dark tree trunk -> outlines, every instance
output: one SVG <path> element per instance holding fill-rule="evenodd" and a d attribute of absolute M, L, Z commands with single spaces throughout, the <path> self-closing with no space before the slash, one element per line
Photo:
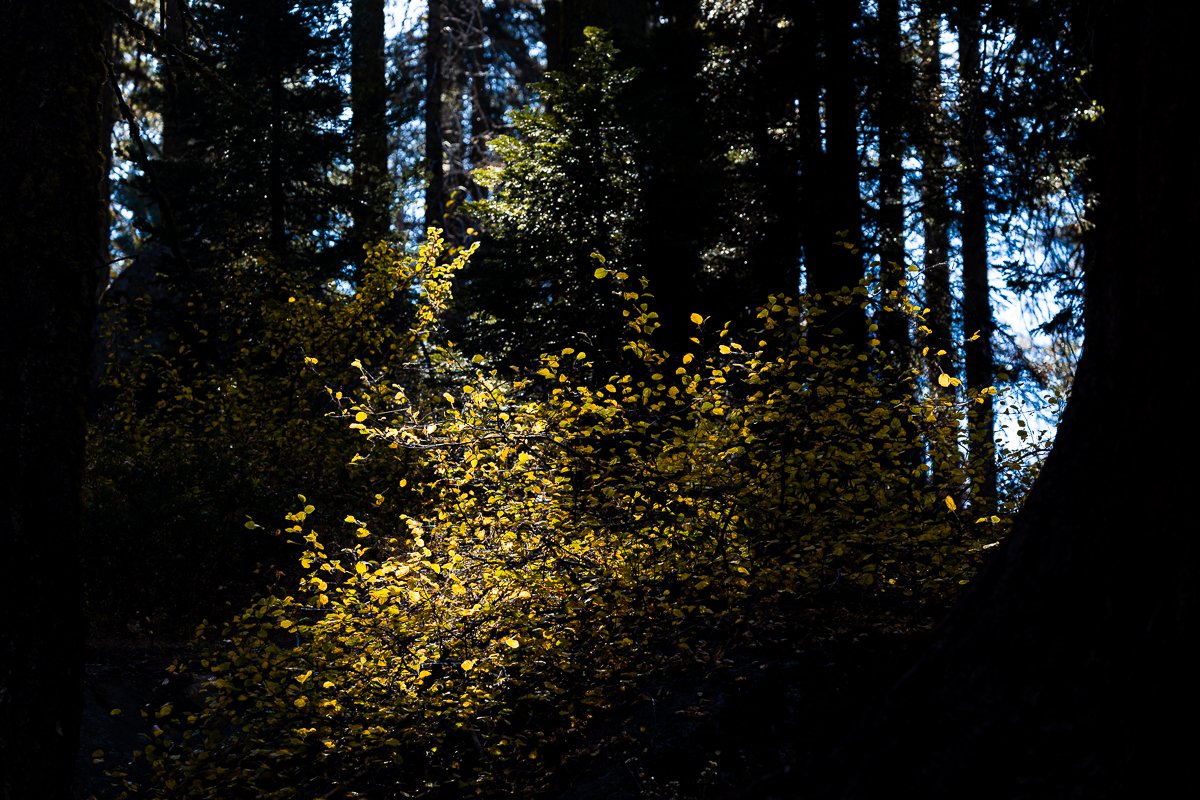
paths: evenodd
<path fill-rule="evenodd" d="M 935 635 L 933 645 L 888 696 L 850 751 L 858 756 L 848 797 L 1116 798 L 1173 796 L 1194 781 L 1194 726 L 1200 698 L 1192 654 L 1200 618 L 1200 550 L 1189 500 L 1194 494 L 1194 470 L 1187 466 L 1199 442 L 1180 399 L 1193 397 L 1197 381 L 1190 367 L 1195 299 L 1200 288 L 1192 244 L 1184 236 L 1200 217 L 1190 96 L 1178 79 L 1189 72 L 1193 33 L 1200 22 L 1195 5 L 1124 1 L 1078 4 L 1074 31 L 1080 41 L 1093 41 L 1095 65 L 1087 89 L 1105 111 L 1097 129 L 1090 174 L 1099 197 L 1086 293 L 1086 342 L 1070 400 L 1052 452 L 1013 529 Z"/>
<path fill-rule="evenodd" d="M 470 0 L 445 0 L 443 11 L 445 21 L 441 72 L 442 88 L 442 110 L 441 125 L 444 150 L 444 192 L 443 226 L 447 241 L 456 244 L 465 240 L 465 226 L 459 212 L 462 204 L 466 199 L 466 187 L 469 181 L 468 166 L 469 141 L 464 116 L 467 111 L 469 77 L 467 60 L 470 35 Z"/>
<path fill-rule="evenodd" d="M 986 120 L 983 112 L 980 55 L 980 2 L 962 3 L 956 13 L 959 36 L 959 167 L 957 192 L 961 210 L 960 229 L 962 258 L 964 351 L 966 387 L 979 391 L 991 386 L 995 377 L 992 344 L 993 323 L 988 276 L 987 229 L 987 193 L 984 170 Z M 997 495 L 997 466 L 995 456 L 993 398 L 989 395 L 981 395 L 971 404 L 968 419 L 968 466 L 971 480 L 972 513 L 980 516 L 994 514 Z"/>
<path fill-rule="evenodd" d="M 192 77 L 182 56 L 188 42 L 187 23 L 188 17 L 187 0 L 160 0 L 159 11 L 163 51 L 161 59 L 164 96 L 160 111 L 162 128 L 161 148 L 163 159 L 183 160 L 186 156 L 187 141 L 192 134 L 191 114 L 195 109 L 191 88 Z"/>
<path fill-rule="evenodd" d="M 757 168 L 765 212 L 759 227 L 760 233 L 751 245 L 748 261 L 754 272 L 749 286 L 730 315 L 765 302 L 768 294 L 796 295 L 800 286 L 800 260 L 801 252 L 798 166 L 795 134 L 797 81 L 803 66 L 793 25 L 782 27 L 764 23 L 756 33 L 762 38 L 761 69 L 752 82 L 760 88 L 762 116 L 754 131 L 755 149 L 760 155 Z M 774 3 L 767 6 L 767 19 L 787 18 L 788 3 Z"/>
<path fill-rule="evenodd" d="M 821 0 L 817 6 L 823 53 L 820 74 L 824 87 L 824 152 L 818 167 L 809 170 L 816 185 L 806 183 L 804 190 L 809 196 L 806 211 L 813 211 L 818 203 L 822 208 L 805 244 L 807 289 L 811 293 L 826 296 L 823 306 L 827 314 L 816 323 L 816 327 L 840 343 L 865 348 L 866 321 L 858 303 L 830 304 L 827 297 L 833 293 L 856 287 L 863 276 L 860 171 L 858 148 L 858 98 L 854 78 L 855 72 L 853 42 L 854 25 L 859 16 L 859 3 L 842 0 Z M 808 136 L 812 136 L 812 111 L 809 105 Z M 810 151 L 808 162 L 816 155 Z"/>
<path fill-rule="evenodd" d="M 285 141 L 284 81 L 282 58 L 279 52 L 281 45 L 278 41 L 264 43 L 269 50 L 270 66 L 268 93 L 269 112 L 267 181 L 268 219 L 268 243 L 270 251 L 281 263 L 286 262 L 288 253 L 287 210 L 287 192 L 284 175 Z M 280 5 L 278 19 L 281 23 L 286 12 Z"/>
<path fill-rule="evenodd" d="M 4 153 L 0 239 L 5 281 L 4 309 L 0 314 L 0 362 L 3 366 L 0 421 L 0 547 L 6 566 L 0 597 L 0 797 L 4 800 L 65 800 L 71 796 L 81 706 L 82 628 L 78 555 L 86 398 L 103 215 L 102 91 L 105 79 L 105 44 L 109 22 L 101 0 L 49 3 L 4 0 L 0 5 L 5 23 L 2 63 L 4 112 L 0 117 L 0 146 Z"/>
<path fill-rule="evenodd" d="M 489 142 L 495 132 L 499 119 L 492 92 L 488 89 L 484 50 L 487 31 L 485 25 L 482 0 L 466 0 L 470 14 L 468 27 L 467 62 L 470 78 L 469 82 L 471 122 L 469 157 L 472 168 L 477 168 L 487 163 Z M 472 180 L 469 187 L 471 199 L 479 199 L 486 196 L 488 190 Z"/>
<path fill-rule="evenodd" d="M 386 80 L 384 0 L 353 0 L 351 14 L 351 81 L 353 177 L 352 181 L 354 241 L 359 247 L 376 243 L 386 238 L 390 231 L 390 211 L 391 185 L 388 169 L 388 142 L 386 116 Z M 357 259 L 362 256 L 356 251 L 353 256 Z"/>
<path fill-rule="evenodd" d="M 953 403 L 956 394 L 954 386 L 940 376 L 954 374 L 954 348 L 952 340 L 953 312 L 949 258 L 949 233 L 950 213 L 947 182 L 946 151 L 940 44 L 941 15 L 923 3 L 918 23 L 919 85 L 921 119 L 919 129 L 919 145 L 921 161 L 921 184 L 920 195 L 924 250 L 923 270 L 925 322 L 929 332 L 924 340 L 931 391 L 935 399 L 944 406 Z M 929 443 L 933 481 L 945 486 L 957 472 L 958 445 L 951 435 L 949 440 L 936 439 Z"/>
<path fill-rule="evenodd" d="M 444 228 L 444 212 L 446 203 L 443 116 L 444 69 L 445 54 L 444 37 L 445 15 L 444 0 L 429 0 L 427 16 L 427 31 L 425 47 L 425 97 L 424 110 L 426 179 L 425 228 Z"/>
<path fill-rule="evenodd" d="M 902 282 L 906 279 L 905 229 L 902 164 L 905 152 L 904 123 L 910 115 L 906 113 L 908 81 L 902 58 L 899 0 L 879 0 L 877 16 L 878 53 L 877 74 L 877 118 L 879 143 L 878 228 L 881 286 L 884 293 L 885 305 L 898 311 L 906 292 Z M 907 371 L 913 364 L 912 346 L 906 316 L 886 311 L 879 321 L 881 346 L 893 368 Z"/>

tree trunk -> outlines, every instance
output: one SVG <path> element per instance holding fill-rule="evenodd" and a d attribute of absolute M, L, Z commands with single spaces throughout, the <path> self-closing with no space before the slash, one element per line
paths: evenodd
<path fill-rule="evenodd" d="M 1052 451 L 1013 529 L 935 635 L 931 648 L 891 692 L 852 747 L 858 757 L 847 798 L 1119 798 L 1172 796 L 1193 780 L 1194 737 L 1191 732 L 1200 702 L 1191 653 L 1200 617 L 1200 550 L 1190 507 L 1194 471 L 1182 466 L 1198 446 L 1195 426 L 1180 416 L 1180 399 L 1193 396 L 1197 381 L 1187 365 L 1192 349 L 1193 306 L 1200 284 L 1191 243 L 1183 236 L 1200 217 L 1189 95 L 1180 91 L 1179 76 L 1188 74 L 1192 33 L 1200 22 L 1195 5 L 1121 2 L 1078 3 L 1073 30 L 1079 41 L 1094 40 L 1095 68 L 1088 77 L 1088 95 L 1103 107 L 1089 171 L 1099 198 L 1086 291 L 1086 342 L 1071 396 Z"/>
<path fill-rule="evenodd" d="M 877 85 L 877 118 L 879 142 L 878 227 L 881 286 L 887 306 L 899 310 L 906 294 L 905 282 L 906 272 L 903 170 L 902 164 L 905 152 L 904 129 L 907 83 L 902 57 L 899 0 L 879 0 L 877 16 L 878 44 Z M 887 360 L 896 370 L 908 371 L 913 365 L 912 346 L 906 316 L 885 311 L 879 321 L 881 346 L 887 355 Z"/>
<path fill-rule="evenodd" d="M 386 78 L 384 0 L 353 0 L 351 12 L 351 61 L 352 148 L 353 176 L 352 181 L 354 241 L 359 247 L 376 243 L 386 238 L 390 231 L 390 211 L 391 189 L 388 167 L 388 142 L 386 116 L 387 85 Z M 361 259 L 361 254 L 355 250 L 354 258 Z"/>
<path fill-rule="evenodd" d="M 961 210 L 960 227 L 963 279 L 963 311 L 965 378 L 967 388 L 980 391 L 992 386 L 994 378 L 992 342 L 993 324 L 988 275 L 987 230 L 987 193 L 984 170 L 986 121 L 982 104 L 980 52 L 980 3 L 963 3 L 956 12 L 959 35 L 959 120 L 958 155 L 959 167 L 957 192 Z M 971 479 L 972 515 L 985 516 L 994 514 L 997 495 L 997 468 L 995 456 L 993 399 L 990 395 L 981 395 L 970 407 L 968 418 L 968 467 Z"/>
<path fill-rule="evenodd" d="M 796 295 L 800 286 L 801 226 L 797 224 L 800 217 L 797 153 L 795 134 L 797 123 L 797 81 L 803 67 L 793 23 L 784 27 L 773 23 L 776 19 L 787 19 L 788 3 L 768 3 L 765 10 L 766 21 L 756 33 L 761 39 L 761 66 L 753 81 L 761 92 L 759 105 L 763 114 L 754 129 L 754 146 L 759 156 L 757 172 L 765 213 L 760 222 L 759 233 L 750 246 L 749 265 L 753 271 L 747 289 L 736 306 L 730 309 L 729 317 L 745 308 L 753 308 L 766 301 L 768 294 Z"/>
<path fill-rule="evenodd" d="M 442 120 L 443 116 L 444 64 L 444 27 L 445 23 L 444 0 L 429 0 L 425 49 L 425 106 L 424 111 L 426 176 L 425 227 L 442 229 L 444 225 L 444 212 L 446 200 L 445 183 L 444 140 Z"/>
<path fill-rule="evenodd" d="M 939 13 L 922 3 L 918 25 L 919 81 L 921 97 L 921 121 L 919 129 L 919 142 L 922 167 L 920 197 L 924 247 L 924 280 L 925 326 L 930 330 L 925 339 L 930 387 L 933 397 L 943 407 L 953 403 L 956 395 L 955 387 L 940 376 L 954 373 L 954 346 L 952 340 L 953 312 L 949 260 L 949 230 L 950 214 L 946 173 L 945 115 L 942 106 L 942 78 L 940 44 L 941 18 Z M 945 437 L 929 442 L 933 482 L 939 485 L 951 484 L 957 472 L 958 445 L 953 434 L 947 432 Z"/>
<path fill-rule="evenodd" d="M 4 365 L 0 427 L 0 547 L 7 568 L 0 592 L 4 618 L 0 633 L 0 799 L 71 798 L 81 708 L 82 628 L 78 555 L 86 398 L 103 213 L 100 191 L 103 179 L 102 98 L 109 19 L 100 0 L 51 3 L 5 0 L 0 6 L 6 26 L 0 68 L 5 78 L 0 143 L 4 153 L 0 247 L 5 267 L 5 298 L 0 320 L 0 364 Z"/>
<path fill-rule="evenodd" d="M 817 179 L 816 186 L 807 183 L 803 190 L 809 195 L 808 210 L 818 203 L 823 207 L 818 224 L 807 237 L 805 266 L 808 292 L 825 296 L 821 307 L 827 313 L 813 325 L 839 343 L 865 348 L 866 321 L 858 303 L 832 304 L 827 301 L 830 294 L 858 286 L 863 275 L 860 177 L 858 149 L 858 107 L 853 58 L 853 28 L 859 13 L 858 3 L 841 0 L 820 0 L 818 11 L 824 54 L 820 72 L 824 86 L 824 150 L 820 166 L 809 173 Z"/>
<path fill-rule="evenodd" d="M 269 111 L 267 180 L 268 220 L 268 245 L 271 252 L 281 263 L 286 263 L 288 254 L 287 207 L 287 191 L 284 174 L 285 129 L 283 57 L 280 52 L 282 44 L 274 39 L 263 44 L 268 48 L 270 66 L 268 92 Z M 287 13 L 285 6 L 274 4 L 279 14 L 272 16 L 272 22 L 282 23 Z"/>

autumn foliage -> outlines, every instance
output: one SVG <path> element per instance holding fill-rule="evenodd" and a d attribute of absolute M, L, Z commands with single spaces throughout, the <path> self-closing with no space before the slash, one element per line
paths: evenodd
<path fill-rule="evenodd" d="M 300 567 L 293 587 L 260 597 L 226 622 L 202 627 L 197 659 L 172 667 L 197 682 L 196 699 L 149 710 L 152 728 L 132 765 L 112 772 L 129 797 L 249 798 L 455 796 L 537 791 L 546 759 L 562 759 L 586 746 L 589 723 L 629 697 L 646 678 L 680 663 L 712 659 L 725 641 L 766 625 L 788 606 L 833 596 L 888 596 L 911 603 L 941 602 L 952 593 L 1006 528 L 1002 517 L 974 519 L 962 504 L 969 475 L 935 486 L 926 455 L 934 441 L 957 441 L 964 408 L 924 394 L 916 382 L 928 370 L 894 371 L 877 354 L 877 338 L 861 353 L 822 339 L 809 323 L 816 312 L 810 298 L 768 297 L 750 331 L 692 314 L 689 352 L 665 353 L 654 344 L 659 321 L 645 282 L 597 263 L 595 277 L 628 324 L 619 374 L 600 375 L 583 345 L 544 355 L 531 375 L 500 371 L 481 355 L 462 354 L 444 334 L 454 279 L 473 249 L 450 254 L 433 231 L 415 256 L 381 244 L 368 254 L 363 291 L 347 296 L 292 298 L 271 314 L 267 329 L 303 376 L 328 374 L 327 414 L 354 438 L 346 458 L 365 471 L 346 508 L 318 507 L 301 494 L 280 529 L 266 519 L 248 519 L 242 536 L 286 538 Z M 879 298 L 864 284 L 838 302 L 884 306 L 920 325 L 919 311 L 899 297 Z M 370 324 L 390 314 L 407 327 Z"/>

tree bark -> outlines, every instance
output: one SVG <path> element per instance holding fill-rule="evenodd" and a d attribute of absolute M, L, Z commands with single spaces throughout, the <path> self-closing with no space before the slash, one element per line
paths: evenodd
<path fill-rule="evenodd" d="M 1200 702 L 1191 653 L 1200 616 L 1200 552 L 1190 505 L 1194 471 L 1182 466 L 1198 446 L 1196 428 L 1181 414 L 1180 399 L 1193 396 L 1197 382 L 1190 368 L 1193 304 L 1200 288 L 1193 249 L 1184 235 L 1200 218 L 1196 148 L 1191 139 L 1190 97 L 1177 82 L 1189 69 L 1191 36 L 1200 20 L 1195 5 L 1113 1 L 1078 4 L 1072 22 L 1077 40 L 1093 42 L 1095 67 L 1086 87 L 1104 111 L 1095 133 L 1090 175 L 1099 196 L 1086 291 L 1086 340 L 1073 389 L 1054 447 L 1010 534 L 940 627 L 930 648 L 889 694 L 852 745 L 855 765 L 846 797 L 1115 798 L 1171 796 L 1192 780 L 1193 724 Z"/>
<path fill-rule="evenodd" d="M 939 405 L 946 406 L 954 402 L 956 394 L 954 385 L 940 381 L 941 374 L 954 374 L 953 305 L 949 259 L 949 237 L 950 213 L 947 180 L 945 128 L 940 44 L 941 16 L 935 8 L 922 4 L 918 24 L 919 84 L 921 112 L 919 139 L 921 166 L 920 202 L 924 243 L 923 273 L 925 314 L 925 325 L 929 331 L 924 341 L 928 356 L 926 360 L 931 393 Z M 938 485 L 948 485 L 957 473 L 958 445 L 951 433 L 948 439 L 936 439 L 929 443 L 933 482 Z"/>
<path fill-rule="evenodd" d="M 962 261 L 965 382 L 968 389 L 981 391 L 991 386 L 994 379 L 994 363 L 992 345 L 993 324 L 988 274 L 987 230 L 988 200 L 984 168 L 986 119 L 983 112 L 980 55 L 980 17 L 982 10 L 978 1 L 960 4 L 956 12 L 959 41 L 959 120 L 958 153 L 959 168 L 957 190 L 960 207 L 960 229 Z M 968 412 L 968 468 L 971 480 L 972 515 L 985 516 L 995 513 L 998 477 L 995 454 L 993 397 L 989 394 L 978 396 Z"/>
<path fill-rule="evenodd" d="M 878 44 L 877 83 L 877 117 L 879 144 L 878 227 L 881 287 L 885 297 L 884 304 L 898 310 L 906 294 L 906 263 L 903 172 L 902 164 L 905 151 L 904 126 L 906 115 L 907 83 L 902 55 L 899 0 L 879 0 L 877 15 Z M 907 371 L 913 366 L 912 344 L 906 317 L 898 313 L 884 312 L 879 321 L 881 345 L 891 365 L 898 370 Z"/>
<path fill-rule="evenodd" d="M 854 25 L 860 14 L 859 4 L 838 0 L 819 0 L 817 6 L 818 22 L 824 54 L 820 72 L 824 89 L 824 153 L 819 157 L 811 150 L 819 138 L 809 141 L 808 172 L 815 182 L 805 182 L 806 210 L 811 212 L 819 205 L 817 224 L 811 228 L 805 243 L 805 269 L 808 293 L 823 295 L 822 306 L 826 314 L 814 323 L 814 328 L 831 337 L 838 343 L 864 349 L 866 342 L 866 321 L 858 303 L 836 304 L 828 302 L 831 294 L 856 287 L 863 276 L 860 171 L 858 148 L 858 96 L 854 82 L 853 45 Z M 810 128 L 804 138 L 809 138 L 820 129 L 813 130 L 812 104 L 817 98 L 811 92 L 800 100 L 809 104 L 801 109 L 810 118 L 801 122 Z"/>
<path fill-rule="evenodd" d="M 353 0 L 351 11 L 351 61 L 352 151 L 353 173 L 352 180 L 354 240 L 359 247 L 376 243 L 387 237 L 390 231 L 390 212 L 391 188 L 388 167 L 388 142 L 386 118 L 387 89 L 386 78 L 384 0 Z M 354 258 L 362 258 L 356 250 Z"/>
<path fill-rule="evenodd" d="M 85 406 L 104 211 L 100 193 L 103 179 L 102 98 L 109 19 L 100 0 L 48 3 L 4 0 L 0 5 L 6 23 L 0 67 L 5 78 L 0 143 L 6 155 L 0 192 L 0 251 L 4 257 L 5 298 L 0 320 L 0 362 L 3 366 L 0 427 L 0 547 L 7 567 L 0 594 L 4 618 L 0 631 L 0 799 L 71 798 L 81 708 L 82 632 L 78 552 L 85 431 Z"/>
<path fill-rule="evenodd" d="M 443 119 L 444 66 L 444 32 L 445 18 L 444 0 L 429 0 L 425 49 L 425 106 L 424 111 L 426 176 L 425 227 L 442 229 L 444 225 L 444 212 L 446 200 Z"/>

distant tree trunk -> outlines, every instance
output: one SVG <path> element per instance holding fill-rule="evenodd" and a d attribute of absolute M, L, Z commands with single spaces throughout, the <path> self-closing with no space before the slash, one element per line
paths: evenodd
<path fill-rule="evenodd" d="M 865 273 L 860 249 L 862 242 L 861 201 L 858 147 L 858 107 L 853 58 L 853 28 L 860 11 L 858 3 L 844 0 L 819 0 L 818 11 L 824 54 L 820 72 L 825 88 L 825 121 L 823 166 L 816 170 L 819 188 L 806 185 L 804 190 L 812 196 L 808 206 L 822 204 L 821 225 L 814 230 L 806 243 L 806 271 L 808 292 L 826 295 L 857 286 Z M 825 303 L 826 316 L 820 320 L 818 327 L 839 342 L 857 347 L 865 347 L 866 322 L 857 302 L 835 307 Z"/>
<path fill-rule="evenodd" d="M 268 243 L 271 253 L 283 263 L 288 255 L 287 238 L 287 193 L 284 176 L 285 164 L 285 128 L 283 59 L 279 51 L 281 44 L 276 40 L 263 43 L 269 52 L 268 99 L 269 106 L 267 167 L 268 233 Z M 272 17 L 281 21 L 286 12 L 283 7 L 276 5 L 279 9 L 278 17 Z"/>
<path fill-rule="evenodd" d="M 426 179 L 425 228 L 444 228 L 444 211 L 446 202 L 443 115 L 444 68 L 445 54 L 444 37 L 445 15 L 444 0 L 429 0 L 427 15 L 427 32 L 425 46 L 425 98 L 424 108 Z"/>
<path fill-rule="evenodd" d="M 754 130 L 754 146 L 759 155 L 757 169 L 765 213 L 760 224 L 760 233 L 750 245 L 749 264 L 753 270 L 752 280 L 731 313 L 763 303 L 768 294 L 796 295 L 800 287 L 801 228 L 797 223 L 800 217 L 796 130 L 796 105 L 797 82 L 803 68 L 794 24 L 782 27 L 767 21 L 758 33 L 762 40 L 761 68 L 752 83 L 760 87 L 762 115 Z M 787 18 L 789 3 L 767 3 L 766 17 L 770 21 Z"/>
<path fill-rule="evenodd" d="M 470 143 L 468 155 L 472 168 L 477 168 L 487 163 L 489 142 L 499 121 L 492 93 L 488 88 L 484 49 L 486 33 L 482 0 L 467 0 L 469 7 L 469 17 L 467 51 L 467 66 L 469 73 L 469 98 L 471 118 Z M 487 190 L 472 180 L 469 185 L 470 199 L 479 199 L 486 196 Z"/>
<path fill-rule="evenodd" d="M 1200 623 L 1200 544 L 1194 531 L 1194 469 L 1184 465 L 1200 444 L 1194 424 L 1180 414 L 1179 398 L 1194 396 L 1198 381 L 1188 365 L 1194 346 L 1194 304 L 1200 288 L 1195 251 L 1186 235 L 1200 218 L 1198 153 L 1193 141 L 1190 97 L 1178 82 L 1188 71 L 1200 14 L 1194 4 L 1114 1 L 1077 4 L 1072 28 L 1077 42 L 1094 41 L 1095 67 L 1087 78 L 1088 95 L 1103 107 L 1089 171 L 1098 199 L 1086 291 L 1086 341 L 1070 399 L 1052 451 L 1013 528 L 937 632 L 928 651 L 881 703 L 848 749 L 854 778 L 845 798 L 1089 798 L 1171 797 L 1194 782 L 1195 726 L 1200 700 L 1192 653 Z"/>
<path fill-rule="evenodd" d="M 443 216 L 447 241 L 458 244 L 464 240 L 466 227 L 458 210 L 467 198 L 469 151 L 468 130 L 464 116 L 469 114 L 469 53 L 471 37 L 472 0 L 444 0 L 444 54 L 442 62 L 442 135 L 444 146 L 444 182 L 446 195 Z"/>
<path fill-rule="evenodd" d="M 164 97 L 160 111 L 162 128 L 161 149 L 164 159 L 182 160 L 187 149 L 187 141 L 191 134 L 189 114 L 194 110 L 194 103 L 189 102 L 191 75 L 183 60 L 182 51 L 187 47 L 187 0 L 159 0 L 160 29 L 164 50 L 161 57 Z"/>
<path fill-rule="evenodd" d="M 968 389 L 983 390 L 992 385 L 994 378 L 992 342 L 993 324 L 988 275 L 987 230 L 987 193 L 984 171 L 986 120 L 983 113 L 980 56 L 980 2 L 962 3 L 956 12 L 959 35 L 959 100 L 958 195 L 961 211 L 960 226 L 963 278 L 963 309 L 965 380 Z M 997 495 L 997 466 L 995 457 L 993 400 L 991 395 L 982 395 L 970 407 L 968 419 L 968 463 L 971 480 L 972 513 L 981 516 L 994 514 Z"/>
<path fill-rule="evenodd" d="M 915 76 L 905 59 L 900 0 L 878 0 L 876 17 L 877 57 L 875 76 L 875 108 L 878 131 L 879 169 L 877 189 L 878 217 L 879 282 L 882 294 L 877 337 L 880 342 L 876 355 L 878 363 L 887 369 L 895 380 L 889 401 L 902 404 L 911 403 L 916 385 L 914 370 L 917 366 L 907 308 L 913 297 L 909 279 L 906 239 L 904 168 L 903 163 L 909 144 L 907 129 L 914 119 L 912 81 Z M 923 490 L 926 476 L 923 470 L 926 458 L 918 425 L 910 415 L 904 415 L 901 420 L 905 445 L 897 456 L 896 467 L 910 485 Z"/>
<path fill-rule="evenodd" d="M 83 631 L 80 602 L 81 576 L 77 553 L 85 434 L 85 406 L 104 210 L 100 192 L 103 180 L 102 97 L 109 20 L 102 0 L 49 3 L 2 0 L 5 31 L 0 67 L 5 77 L 0 142 L 5 155 L 0 193 L 0 248 L 4 261 L 4 306 L 0 314 L 0 360 L 3 384 L 0 393 L 0 548 L 6 567 L 0 590 L 0 796 L 1 800 L 70 799 L 80 722 Z"/>
<path fill-rule="evenodd" d="M 881 285 L 887 305 L 898 310 L 906 292 L 902 284 L 906 277 L 905 218 L 903 176 L 903 160 L 905 152 L 904 129 L 907 109 L 906 96 L 908 87 L 902 56 L 899 0 L 879 0 L 877 16 L 878 45 L 877 80 L 877 120 L 879 135 L 878 229 Z M 913 364 L 912 346 L 906 316 L 885 311 L 879 321 L 881 346 L 893 368 L 907 371 Z"/>
<path fill-rule="evenodd" d="M 388 169 L 388 141 L 386 117 L 387 84 L 386 79 L 384 0 L 353 0 L 351 11 L 351 61 L 352 151 L 353 175 L 352 179 L 354 240 L 358 247 L 375 243 L 388 237 L 390 230 L 390 211 L 391 187 Z M 361 261 L 361 253 L 356 250 L 352 256 Z"/>
<path fill-rule="evenodd" d="M 919 83 L 921 119 L 919 131 L 919 144 L 922 167 L 920 197 L 924 247 L 924 304 L 927 309 L 925 324 L 930 331 L 923 342 L 928 351 L 930 391 L 939 403 L 950 404 L 955 400 L 956 393 L 953 384 L 943 384 L 939 376 L 954 373 L 954 348 L 952 340 L 953 312 L 949 260 L 949 229 L 950 215 L 946 169 L 945 115 L 942 106 L 942 78 L 940 45 L 941 15 L 923 2 L 918 23 Z M 949 439 L 929 442 L 933 482 L 944 485 L 957 472 L 958 446 L 951 433 Z"/>
<path fill-rule="evenodd" d="M 100 195 L 103 201 L 99 236 L 100 250 L 95 289 L 95 300 L 97 307 L 103 294 L 108 287 L 112 265 L 110 261 L 110 239 L 113 219 L 112 204 L 113 186 L 111 176 L 114 159 L 112 135 L 119 113 L 115 87 L 109 77 L 113 74 L 116 43 L 113 29 L 110 25 L 104 41 L 104 57 L 107 73 L 101 91 L 101 115 L 99 137 L 102 160 Z"/>

